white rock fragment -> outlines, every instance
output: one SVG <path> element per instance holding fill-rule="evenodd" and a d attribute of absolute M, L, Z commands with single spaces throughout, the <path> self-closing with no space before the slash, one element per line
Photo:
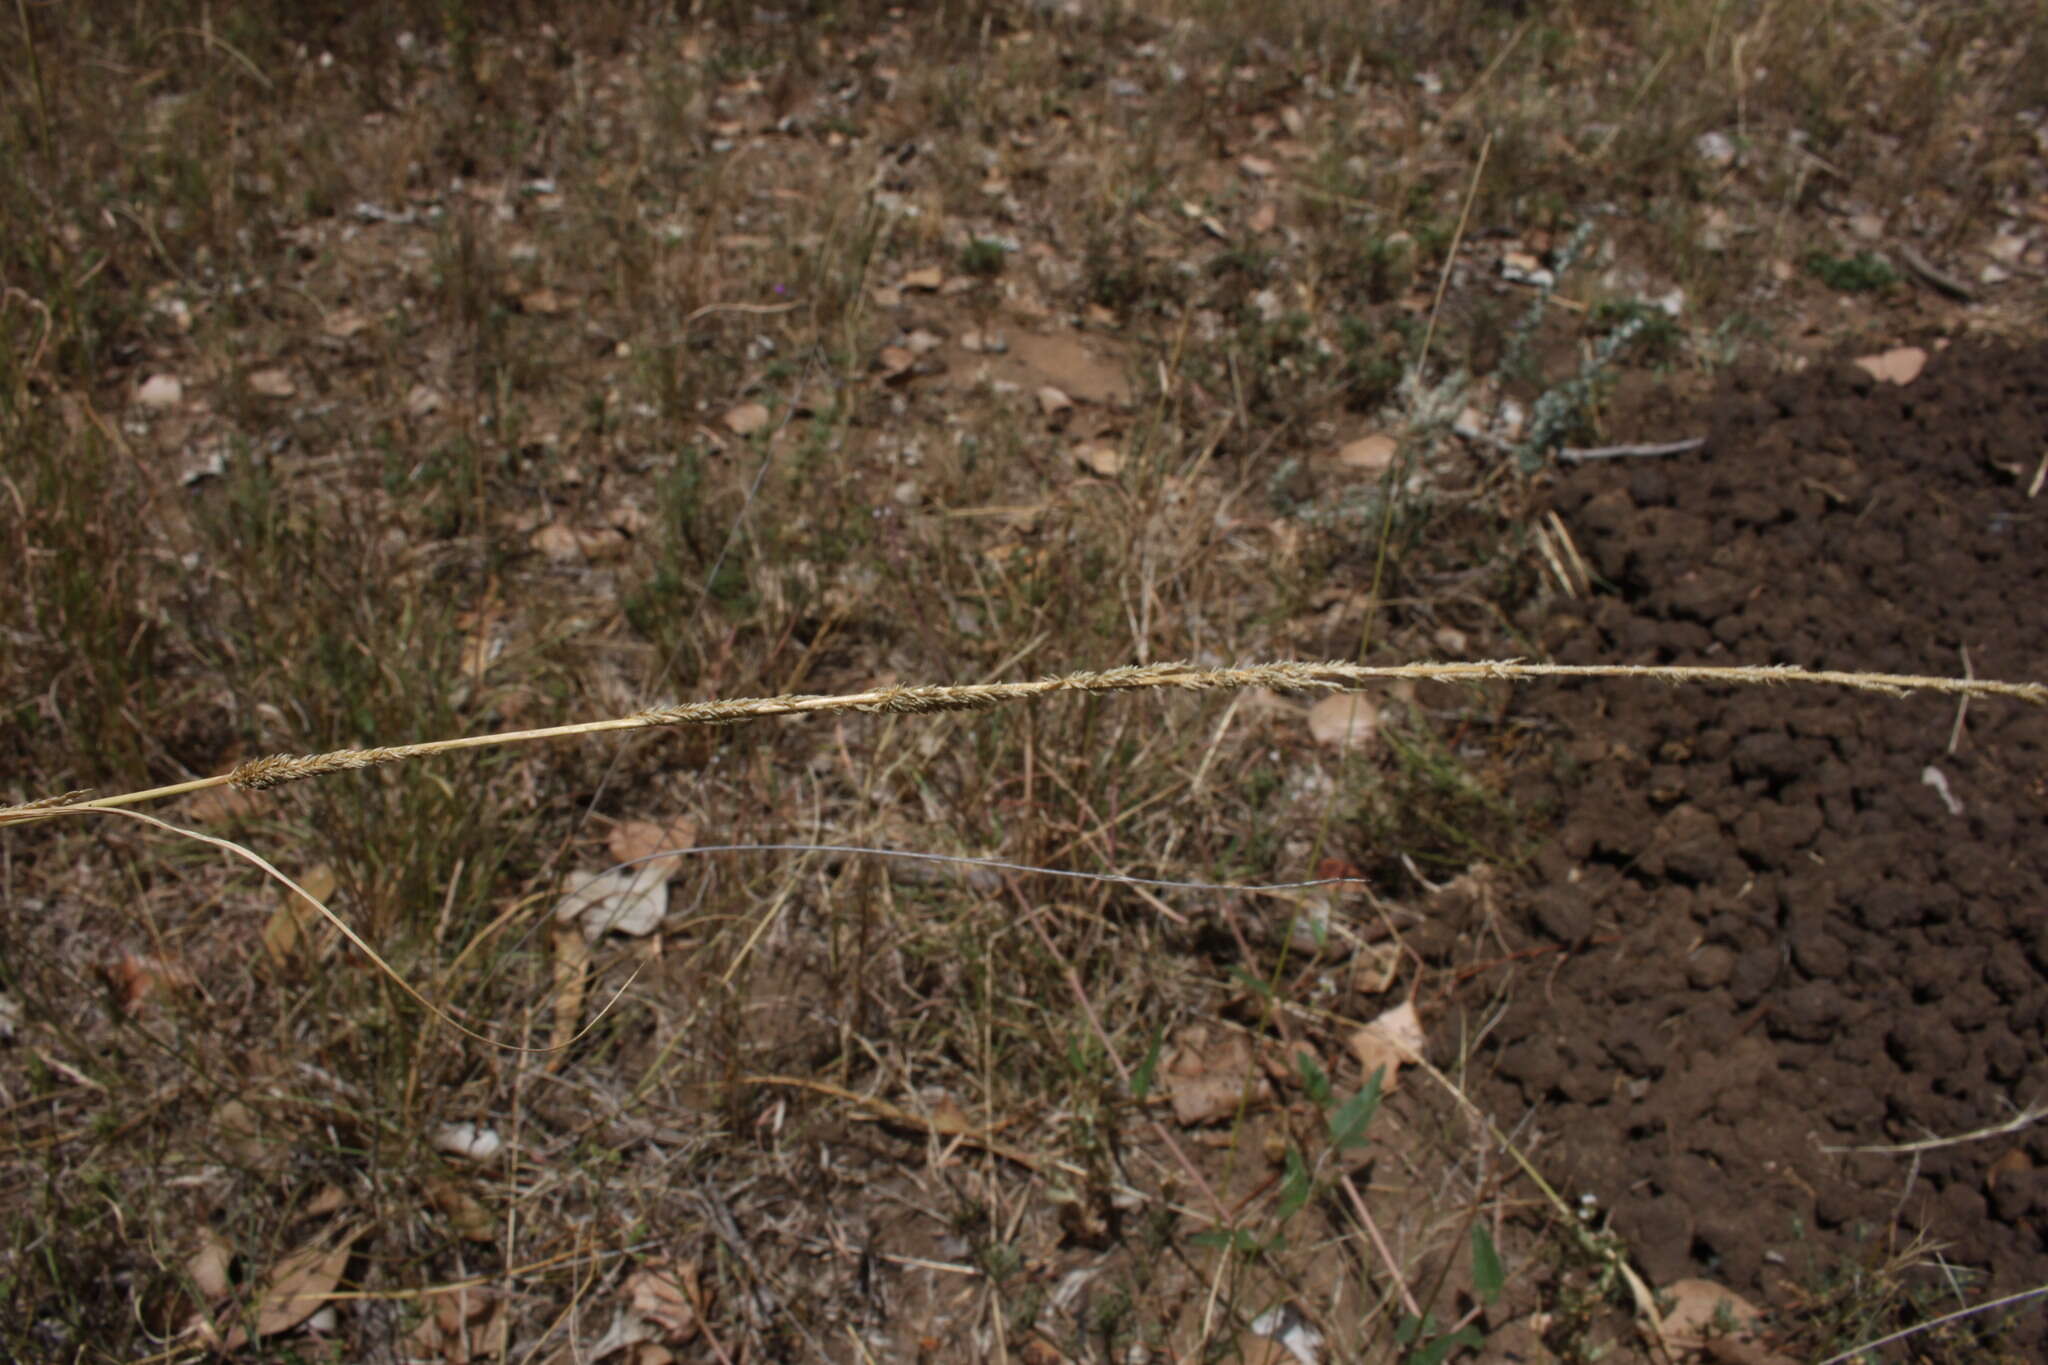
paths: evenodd
<path fill-rule="evenodd" d="M 138 388 L 135 397 L 137 404 L 144 407 L 161 410 L 177 406 L 183 399 L 182 382 L 177 376 L 163 373 L 150 375 Z"/>
<path fill-rule="evenodd" d="M 434 1135 L 434 1146 L 442 1152 L 478 1161 L 489 1161 L 503 1151 L 505 1144 L 501 1135 L 494 1129 L 467 1122 L 444 1124 Z"/>
<path fill-rule="evenodd" d="M 1720 131 L 1711 130 L 1698 135 L 1694 141 L 1694 150 L 1696 155 L 1712 167 L 1719 169 L 1729 167 L 1736 159 L 1737 149 L 1732 139 Z"/>
<path fill-rule="evenodd" d="M 1255 1334 L 1278 1342 L 1299 1365 L 1319 1365 L 1325 1338 L 1290 1304 L 1284 1304 L 1257 1317 L 1251 1324 L 1251 1330 Z"/>

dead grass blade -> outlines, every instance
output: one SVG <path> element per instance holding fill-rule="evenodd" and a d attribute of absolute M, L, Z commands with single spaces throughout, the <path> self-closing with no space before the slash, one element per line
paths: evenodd
<path fill-rule="evenodd" d="M 534 1048 L 502 1042 L 463 1025 L 413 986 L 349 924 L 297 882 L 260 855 L 240 843 L 177 826 L 151 815 L 110 805 L 42 807 L 41 813 L 55 815 L 78 813 L 106 813 L 137 820 L 174 835 L 217 847 L 247 862 L 288 889 L 326 919 L 383 974 L 436 1019 L 475 1041 L 516 1052 L 539 1054 L 560 1051 L 575 1044 L 602 1020 L 638 977 L 642 968 L 636 970 L 583 1030 L 565 1042 Z"/>
<path fill-rule="evenodd" d="M 108 810 L 223 785 L 255 791 L 330 773 L 374 767 L 442 753 L 584 735 L 685 724 L 730 725 L 771 716 L 847 712 L 906 714 L 982 710 L 1013 702 L 1064 693 L 1099 694 L 1156 689 L 1208 691 L 1262 687 L 1277 690 L 1359 690 L 1369 683 L 1407 680 L 1446 682 L 1617 679 L 1750 685 L 1802 684 L 1840 687 L 1902 697 L 1919 690 L 1962 696 L 2004 696 L 2039 704 L 2048 702 L 2048 686 L 2041 683 L 1766 666 L 1561 665 L 1502 660 L 1369 666 L 1340 661 L 1285 661 L 1230 668 L 1208 668 L 1180 662 L 1075 672 L 1028 682 L 986 684 L 893 686 L 834 696 L 801 694 L 698 702 L 650 709 L 614 719 L 385 747 L 339 750 L 304 756 L 276 755 L 243 763 L 227 774 L 94 800 L 52 806 L 53 798 L 0 809 L 0 825 L 86 811 Z"/>

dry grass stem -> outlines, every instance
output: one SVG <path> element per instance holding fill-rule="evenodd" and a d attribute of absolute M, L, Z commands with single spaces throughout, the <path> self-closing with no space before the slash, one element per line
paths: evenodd
<path fill-rule="evenodd" d="M 1849 1146 L 1823 1146 L 1820 1150 L 1834 1154 L 1858 1153 L 1871 1154 L 1900 1154 L 1915 1153 L 1968 1143 L 2021 1130 L 2048 1116 L 2048 1105 L 2035 1102 L 2004 1122 L 1949 1137 L 1933 1137 L 1908 1143 Z"/>
<path fill-rule="evenodd" d="M 2011 1307 L 2048 1293 L 2048 1285 L 2041 1285 L 1988 1302 L 1964 1307 L 1825 1358 L 1818 1365 L 1837 1365 L 1841 1362 L 1866 1358 L 1868 1353 L 1954 1321 Z"/>
<path fill-rule="evenodd" d="M 697 702 L 651 709 L 615 719 L 385 747 L 340 750 L 305 756 L 277 755 L 249 761 L 220 776 L 89 801 L 73 800 L 74 792 L 0 810 L 0 824 L 45 819 L 57 810 L 108 809 L 226 784 L 255 791 L 329 773 L 373 767 L 441 753 L 598 733 L 685 724 L 730 725 L 770 716 L 844 712 L 903 714 L 978 710 L 1059 693 L 1097 694 L 1165 688 L 1200 692 L 1260 687 L 1277 690 L 1359 690 L 1369 683 L 1396 681 L 1472 682 L 1624 678 L 1679 683 L 1766 685 L 1793 683 L 1841 687 L 1902 697 L 1918 690 L 1968 696 L 2006 696 L 2038 704 L 2048 701 L 2048 684 L 1768 666 L 1557 665 L 1506 660 L 1370 666 L 1340 661 L 1285 661 L 1230 668 L 1207 668 L 1180 662 L 1076 672 L 1029 682 L 885 687 L 844 695 L 796 695 Z"/>

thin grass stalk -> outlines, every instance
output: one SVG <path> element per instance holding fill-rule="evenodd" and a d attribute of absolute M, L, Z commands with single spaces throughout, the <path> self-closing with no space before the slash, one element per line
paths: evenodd
<path fill-rule="evenodd" d="M 75 792 L 0 809 L 0 825 L 44 819 L 80 810 L 117 808 L 226 785 L 246 790 L 262 790 L 326 774 L 374 767 L 453 751 L 682 724 L 731 725 L 771 716 L 845 712 L 904 714 L 983 710 L 1013 702 L 1066 693 L 1099 694 L 1157 689 L 1208 691 L 1261 687 L 1280 691 L 1358 691 L 1372 683 L 1398 681 L 1473 682 L 1620 678 L 1678 683 L 1832 686 L 1902 697 L 1919 691 L 1974 697 L 2009 697 L 2037 704 L 2048 703 L 2048 684 L 1771 666 L 1561 665 L 1504 660 L 1368 666 L 1341 661 L 1285 661 L 1230 668 L 1208 668 L 1182 662 L 1075 672 L 1028 682 L 949 685 L 893 686 L 840 695 L 790 694 L 771 697 L 705 701 L 655 708 L 613 719 L 384 747 L 336 750 L 314 755 L 275 755 L 245 762 L 226 774 L 93 800 L 76 799 Z"/>

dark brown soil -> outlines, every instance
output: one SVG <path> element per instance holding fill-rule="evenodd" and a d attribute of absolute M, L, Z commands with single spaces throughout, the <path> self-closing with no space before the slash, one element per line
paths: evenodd
<path fill-rule="evenodd" d="M 1525 981 L 1497 1032 L 1497 1110 L 1533 1110 L 1545 1167 L 1599 1201 L 1655 1282 L 1703 1274 L 1787 1308 L 1830 1267 L 1881 1265 L 1921 1236 L 1939 1247 L 1974 1299 L 2048 1282 L 2048 1124 L 1908 1154 L 1846 1154 L 1828 1150 L 1968 1135 L 2048 1100 L 2048 767 L 2048 711 L 2015 702 L 1973 702 L 1952 752 L 1957 703 L 1925 694 L 1903 700 L 1814 689 L 1628 688 L 1605 684 L 1530 693 L 1529 709 L 1555 725 L 1555 767 L 1520 793 L 1564 811 L 1519 918 L 1526 934 L 1564 947 L 1553 973 Z M 1711 439 L 1695 456 L 1602 462 L 1566 472 L 1547 495 L 1600 581 L 1592 595 L 1552 610 L 1538 627 L 1559 662 L 1786 663 L 1815 668 L 1959 674 L 2014 680 L 2048 679 L 2048 499 L 2028 496 L 2048 447 L 2048 346 L 2015 351 L 1957 344 L 1907 388 L 1875 383 L 1845 363 L 1790 377 L 1737 379 L 1689 423 Z M 2027 1350 L 2048 1342 L 2037 1305 L 2016 1330 Z"/>

